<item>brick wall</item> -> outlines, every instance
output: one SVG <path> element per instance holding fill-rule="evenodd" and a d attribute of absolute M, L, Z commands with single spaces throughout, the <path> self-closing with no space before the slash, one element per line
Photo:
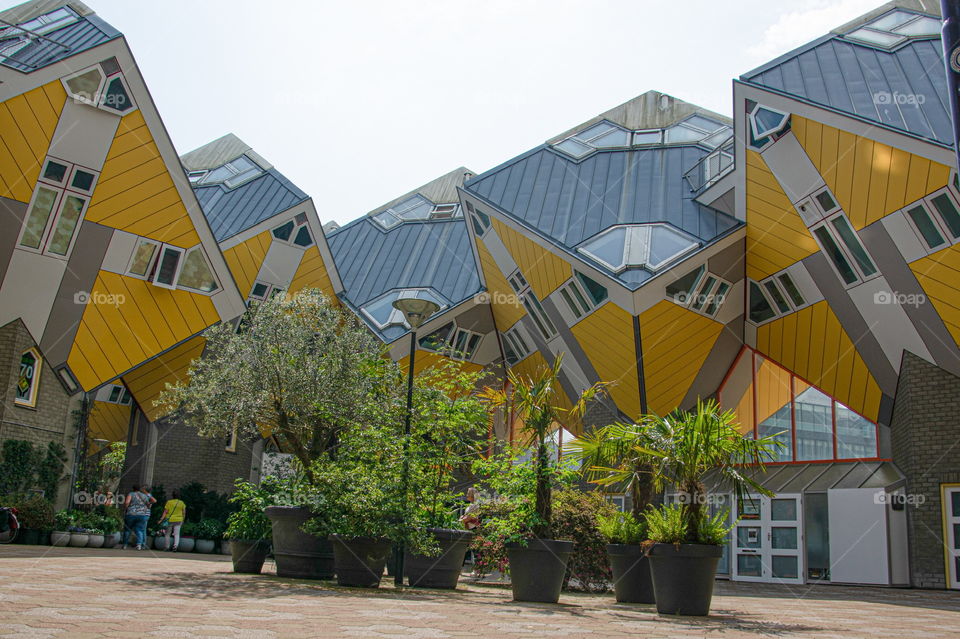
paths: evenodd
<path fill-rule="evenodd" d="M 48 442 L 54 441 L 63 445 L 69 457 L 65 472 L 72 468 L 73 455 L 75 446 L 73 422 L 71 415 L 71 398 L 57 378 L 55 372 L 48 362 L 44 361 L 40 371 L 37 401 L 34 408 L 22 406 L 15 403 L 15 388 L 19 378 L 21 354 L 36 344 L 19 318 L 0 328 L 0 379 L 3 385 L 0 395 L 0 441 L 8 439 L 21 439 L 46 447 Z M 58 504 L 63 506 L 69 481 L 63 481 Z"/>
<path fill-rule="evenodd" d="M 891 428 L 893 458 L 899 468 L 907 475 L 907 494 L 923 496 L 923 503 L 916 507 L 908 505 L 908 522 L 910 537 L 910 568 L 912 586 L 927 588 L 945 588 L 946 584 L 942 533 L 941 484 L 960 482 L 960 379 L 914 355 L 905 351 L 901 369 Z"/>

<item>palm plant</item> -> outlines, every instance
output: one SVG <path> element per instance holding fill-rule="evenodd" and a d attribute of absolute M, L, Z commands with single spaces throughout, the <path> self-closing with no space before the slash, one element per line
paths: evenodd
<path fill-rule="evenodd" d="M 554 427 L 573 427 L 582 417 L 589 403 L 603 393 L 608 383 L 598 382 L 583 392 L 569 409 L 560 405 L 560 383 L 559 378 L 563 357 L 559 355 L 551 367 L 538 371 L 534 376 L 524 377 L 514 371 L 509 371 L 508 378 L 510 390 L 487 387 L 478 395 L 492 408 L 501 408 L 523 423 L 522 433 L 526 436 L 524 445 L 536 448 L 535 467 L 535 508 L 536 520 L 532 528 L 535 537 L 548 540 L 552 535 L 551 469 L 546 440 Z"/>

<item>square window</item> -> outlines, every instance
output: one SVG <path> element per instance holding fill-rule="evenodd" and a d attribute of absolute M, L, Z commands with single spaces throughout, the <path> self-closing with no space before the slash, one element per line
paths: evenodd
<path fill-rule="evenodd" d="M 794 579 L 798 578 L 799 572 L 798 568 L 799 564 L 798 557 L 794 556 L 777 556 L 775 555 L 771 557 L 771 573 L 773 578 L 790 579 Z"/>
<path fill-rule="evenodd" d="M 59 162 L 52 160 L 48 160 L 44 168 L 42 176 L 44 180 L 47 180 L 59 184 L 63 184 L 67 174 L 68 166 Z"/>
<path fill-rule="evenodd" d="M 146 277 L 150 270 L 159 245 L 157 242 L 144 238 L 140 238 L 132 256 L 130 264 L 128 268 L 128 274 L 134 275 L 140 277 Z"/>
<path fill-rule="evenodd" d="M 790 498 L 788 499 L 771 499 L 771 520 L 776 521 L 797 521 L 797 500 Z"/>
<path fill-rule="evenodd" d="M 91 190 L 93 186 L 95 178 L 94 174 L 78 168 L 74 172 L 71 182 L 71 188 L 87 192 Z"/>
<path fill-rule="evenodd" d="M 800 308 L 805 304 L 805 300 L 796 285 L 791 276 L 787 273 L 783 273 L 776 277 L 793 303 L 795 307 Z"/>
<path fill-rule="evenodd" d="M 932 249 L 945 245 L 946 241 L 943 236 L 938 227 L 931 217 L 925 206 L 918 204 L 907 209 L 907 216 L 913 223 L 920 236 L 929 248 Z"/>
<path fill-rule="evenodd" d="M 175 283 L 179 274 L 180 264 L 184 251 L 182 249 L 168 245 L 163 245 L 157 264 L 154 280 L 154 284 L 167 288 L 175 288 Z"/>
<path fill-rule="evenodd" d="M 953 200 L 946 192 L 943 192 L 929 199 L 940 215 L 954 239 L 960 239 L 960 212 Z"/>
<path fill-rule="evenodd" d="M 832 212 L 839 207 L 836 202 L 828 190 L 823 190 L 814 196 L 822 211 L 825 215 Z"/>

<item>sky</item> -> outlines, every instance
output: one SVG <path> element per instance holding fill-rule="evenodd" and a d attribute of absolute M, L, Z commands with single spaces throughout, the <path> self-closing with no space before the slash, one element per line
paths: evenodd
<path fill-rule="evenodd" d="M 881 0 L 763 0 L 654 2 L 647 0 L 486 0 L 480 1 L 252 0 L 85 0 L 102 18 L 124 33 L 177 150 L 182 154 L 232 131 L 312 197 L 322 222 L 345 223 L 460 166 L 480 174 L 651 88 L 729 116 L 732 109 L 732 79 L 882 4 Z"/>

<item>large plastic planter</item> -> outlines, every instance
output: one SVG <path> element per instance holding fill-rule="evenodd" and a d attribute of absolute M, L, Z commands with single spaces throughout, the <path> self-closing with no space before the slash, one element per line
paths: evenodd
<path fill-rule="evenodd" d="M 273 553 L 276 561 L 278 577 L 309 579 L 331 579 L 334 574 L 333 549 L 329 540 L 303 532 L 300 527 L 313 516 L 308 509 L 301 507 L 272 506 L 265 509 L 265 514 L 270 518 L 272 525 Z"/>
<path fill-rule="evenodd" d="M 379 586 L 387 560 L 390 555 L 392 545 L 390 541 L 385 539 L 365 537 L 347 538 L 335 534 L 330 536 L 333 547 L 336 574 L 338 584 L 342 586 L 367 587 L 375 588 Z"/>
<path fill-rule="evenodd" d="M 513 597 L 514 601 L 557 603 L 562 586 L 569 557 L 574 548 L 574 542 L 543 539 L 530 539 L 526 546 L 515 543 L 507 544 Z"/>
<path fill-rule="evenodd" d="M 256 574 L 260 574 L 269 548 L 269 543 L 262 541 L 231 540 L 230 546 L 234 573 Z"/>
<path fill-rule="evenodd" d="M 429 588 L 456 589 L 466 553 L 474 536 L 473 532 L 462 530 L 432 528 L 427 531 L 435 537 L 440 547 L 440 553 L 437 557 L 414 554 L 407 552 L 404 559 L 404 571 L 409 585 Z"/>
<path fill-rule="evenodd" d="M 650 604 L 655 603 L 655 599 L 649 561 L 639 544 L 609 544 L 606 548 L 611 568 L 616 601 L 622 603 L 641 603 Z"/>
<path fill-rule="evenodd" d="M 713 545 L 687 544 L 678 545 L 658 543 L 651 548 L 649 557 L 657 608 L 659 614 L 701 616 L 709 614 L 718 562 L 722 555 L 722 547 Z"/>

